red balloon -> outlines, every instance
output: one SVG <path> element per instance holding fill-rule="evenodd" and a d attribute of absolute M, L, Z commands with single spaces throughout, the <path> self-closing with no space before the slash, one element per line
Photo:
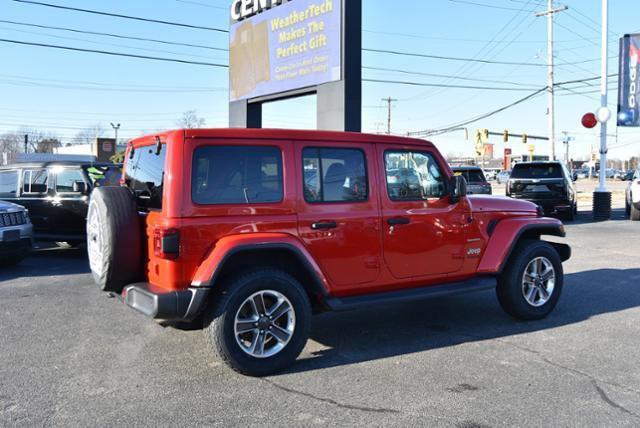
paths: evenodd
<path fill-rule="evenodd" d="M 582 120 L 582 124 L 585 128 L 590 129 L 592 129 L 596 127 L 598 122 L 595 114 L 593 113 L 588 113 L 583 116 Z"/>

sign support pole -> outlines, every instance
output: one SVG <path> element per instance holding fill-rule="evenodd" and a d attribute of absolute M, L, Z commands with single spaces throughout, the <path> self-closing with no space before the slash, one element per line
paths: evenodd
<path fill-rule="evenodd" d="M 601 93 L 601 106 L 597 116 L 601 126 L 600 133 L 600 170 L 599 185 L 594 194 L 593 199 L 593 214 L 594 220 L 601 221 L 611 219 L 612 201 L 612 194 L 607 190 L 606 183 L 607 157 L 608 150 L 607 143 L 607 123 L 610 118 L 610 113 L 608 109 L 608 28 L 609 21 L 608 12 L 608 0 L 602 0 L 602 48 Z"/>

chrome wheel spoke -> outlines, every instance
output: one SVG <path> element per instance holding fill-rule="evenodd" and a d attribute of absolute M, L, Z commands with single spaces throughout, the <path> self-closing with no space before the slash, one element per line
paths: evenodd
<path fill-rule="evenodd" d="M 287 313 L 291 310 L 291 308 L 287 302 L 283 301 L 279 301 L 276 306 L 276 307 L 271 310 L 268 314 L 272 322 L 274 322 Z"/>
<path fill-rule="evenodd" d="M 258 294 L 253 297 L 254 306 L 258 312 L 258 316 L 263 316 L 267 313 L 266 309 L 263 294 Z"/>
<path fill-rule="evenodd" d="M 549 294 L 543 285 L 542 287 L 539 287 L 538 289 L 540 296 L 541 299 L 546 301 L 547 300 L 550 298 Z"/>
<path fill-rule="evenodd" d="M 554 273 L 553 268 L 547 268 L 547 269 L 541 276 L 542 281 L 545 282 L 549 281 L 554 275 Z"/>
<path fill-rule="evenodd" d="M 265 344 L 265 333 L 263 332 L 258 332 L 258 334 L 256 334 L 256 338 L 253 344 L 252 352 L 257 356 L 261 356 L 264 354 L 265 348 L 264 350 Z"/>
<path fill-rule="evenodd" d="M 240 321 L 236 321 L 236 333 L 239 334 L 243 334 L 257 329 L 256 320 L 238 320 Z"/>
<path fill-rule="evenodd" d="M 283 343 L 287 343 L 291 337 L 291 333 L 287 331 L 276 325 L 273 325 L 269 332 L 278 342 Z"/>
<path fill-rule="evenodd" d="M 531 286 L 533 287 L 530 287 L 529 291 L 526 296 L 527 300 L 531 303 L 534 302 L 535 295 L 537 290 L 535 286 Z"/>

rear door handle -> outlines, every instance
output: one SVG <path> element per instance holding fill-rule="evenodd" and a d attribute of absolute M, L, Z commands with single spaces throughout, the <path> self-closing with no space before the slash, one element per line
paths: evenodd
<path fill-rule="evenodd" d="M 315 223 L 311 224 L 311 229 L 316 230 L 326 230 L 333 229 L 337 228 L 337 223 L 334 221 L 323 221 Z"/>
<path fill-rule="evenodd" d="M 407 225 L 411 222 L 410 218 L 404 217 L 399 217 L 395 218 L 391 218 L 387 220 L 387 223 L 391 226 L 403 225 Z"/>

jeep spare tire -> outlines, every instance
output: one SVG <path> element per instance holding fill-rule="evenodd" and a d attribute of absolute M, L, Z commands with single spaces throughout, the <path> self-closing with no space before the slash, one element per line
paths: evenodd
<path fill-rule="evenodd" d="M 134 197 L 128 187 L 117 187 L 100 187 L 93 190 L 89 204 L 87 219 L 87 250 L 92 274 L 95 281 L 103 291 L 115 292 L 120 293 L 125 285 L 131 284 L 140 278 L 142 246 L 141 239 L 141 226 Z"/>

